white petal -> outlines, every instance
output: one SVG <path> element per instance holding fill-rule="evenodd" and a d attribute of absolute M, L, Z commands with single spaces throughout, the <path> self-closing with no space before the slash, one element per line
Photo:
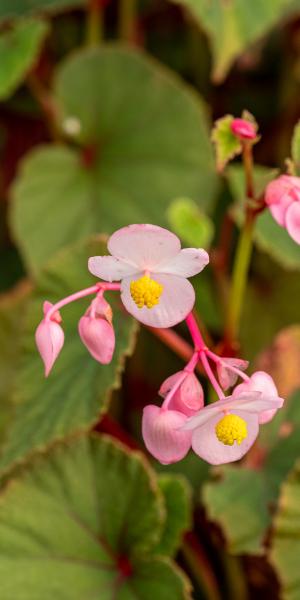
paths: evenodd
<path fill-rule="evenodd" d="M 240 445 L 235 442 L 232 446 L 226 445 L 219 441 L 216 435 L 215 428 L 220 419 L 220 415 L 215 415 L 204 425 L 194 430 L 192 437 L 192 447 L 195 453 L 204 460 L 213 465 L 226 464 L 241 459 L 248 451 L 253 444 L 259 432 L 258 417 L 254 415 L 235 410 L 234 413 L 242 418 L 246 421 L 247 425 L 248 434 L 246 439 L 242 441 Z"/>
<path fill-rule="evenodd" d="M 166 273 L 178 275 L 184 277 L 190 277 L 200 273 L 209 262 L 209 254 L 203 249 L 186 248 L 181 250 L 176 256 L 167 261 L 165 261 L 156 267 L 155 271 L 161 273 Z"/>
<path fill-rule="evenodd" d="M 108 248 L 110 253 L 116 257 L 132 264 L 138 265 L 139 270 L 155 270 L 156 265 L 175 256 L 179 253 L 181 246 L 178 237 L 166 229 L 153 225 L 139 224 L 125 227 L 115 232 L 108 240 Z"/>
<path fill-rule="evenodd" d="M 95 256 L 89 258 L 88 263 L 88 268 L 91 273 L 96 276 L 106 281 L 110 282 L 114 281 L 118 281 L 130 275 L 134 275 L 137 271 L 137 268 L 115 257 L 109 256 Z"/>
<path fill-rule="evenodd" d="M 151 274 L 151 278 L 163 285 L 163 290 L 158 304 L 150 309 L 146 307 L 139 309 L 133 300 L 130 293 L 130 285 L 131 281 L 139 278 L 143 274 L 141 273 L 134 277 L 129 277 L 124 279 L 121 284 L 121 298 L 128 312 L 141 322 L 151 327 L 164 328 L 171 327 L 185 319 L 194 306 L 195 298 L 194 288 L 187 279 L 173 275 L 161 274 Z"/>

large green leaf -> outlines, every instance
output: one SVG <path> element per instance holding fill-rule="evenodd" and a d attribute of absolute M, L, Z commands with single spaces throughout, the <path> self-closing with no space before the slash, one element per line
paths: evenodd
<path fill-rule="evenodd" d="M 169 72 L 135 51 L 116 47 L 79 51 L 60 67 L 55 84 L 55 93 L 59 108 L 59 123 L 62 129 L 73 132 L 72 141 L 84 149 L 59 145 L 37 149 L 26 158 L 14 188 L 14 201 L 11 219 L 14 234 L 30 269 L 36 271 L 55 250 L 87 234 L 101 230 L 108 232 L 131 222 L 153 222 L 162 224 L 166 222 L 164 212 L 169 202 L 178 195 L 187 195 L 208 207 L 214 195 L 216 179 L 204 108 L 198 97 Z"/>
<path fill-rule="evenodd" d="M 228 466 L 219 471 L 219 478 L 215 481 L 205 484 L 202 492 L 204 501 L 209 519 L 217 521 L 224 531 L 229 551 L 234 554 L 246 553 L 253 554 L 258 554 L 262 552 L 262 541 L 270 521 L 270 516 L 267 509 L 267 503 L 268 497 L 263 475 L 257 471 Z"/>
<path fill-rule="evenodd" d="M 236 58 L 241 54 L 251 45 L 271 30 L 275 25 L 279 24 L 284 16 L 300 13 L 300 0 L 254 0 L 250 2 L 246 0 L 173 0 L 189 8 L 199 24 L 206 32 L 209 37 L 212 48 L 213 60 L 213 77 L 216 82 L 222 82 Z"/>
<path fill-rule="evenodd" d="M 273 218 L 269 210 L 267 209 L 259 215 L 256 222 L 255 235 L 255 241 L 258 247 L 267 253 L 285 268 L 300 270 L 300 246 L 294 242 L 285 229 L 279 226 Z M 242 203 L 245 202 L 244 179 L 243 168 L 238 166 L 228 168 L 227 173 L 229 185 L 237 204 L 237 209 L 235 215 L 239 221 L 239 210 Z M 257 166 L 255 172 L 255 177 L 258 190 L 261 194 L 266 184 L 276 176 L 273 170 L 261 166 Z"/>
<path fill-rule="evenodd" d="M 1 33 L 0 38 L 0 52 L 1 60 L 0 83 L 0 100 L 4 100 L 11 95 L 22 81 L 33 64 L 37 57 L 43 40 L 48 30 L 46 22 L 35 20 L 25 20 L 19 22 L 12 28 Z"/>
<path fill-rule="evenodd" d="M 151 600 L 155 598 L 181 600 L 190 598 L 189 584 L 181 572 L 167 559 L 153 557 L 153 550 L 159 539 L 166 516 L 163 500 L 151 471 L 147 468 L 139 454 L 127 452 L 108 438 L 91 437 L 78 440 L 69 445 L 56 447 L 46 456 L 36 457 L 30 468 L 20 475 L 1 497 L 0 506 L 0 558 L 1 600 L 52 600 L 56 598 L 62 600 L 99 600 Z"/>
<path fill-rule="evenodd" d="M 62 313 L 65 333 L 65 344 L 48 379 L 44 379 L 42 362 L 35 346 L 34 335 L 35 329 L 42 315 L 42 304 L 45 299 L 55 302 L 78 289 L 91 285 L 95 280 L 87 271 L 87 257 L 96 254 L 105 254 L 106 244 L 99 238 L 89 242 L 80 242 L 76 246 L 61 252 L 41 274 L 36 285 L 36 289 L 28 308 L 25 330 L 22 342 L 23 350 L 14 388 L 14 399 L 17 404 L 11 426 L 7 431 L 7 437 L 0 462 L 0 469 L 9 467 L 14 461 L 18 461 L 36 448 L 42 448 L 56 439 L 64 437 L 79 430 L 89 429 L 107 407 L 112 390 L 118 386 L 125 356 L 132 351 L 136 323 L 124 312 L 118 294 L 109 298 L 114 311 L 114 325 L 116 332 L 116 349 L 111 365 L 101 365 L 91 357 L 81 342 L 77 330 L 78 320 L 84 312 L 90 300 L 79 301 L 65 308 Z"/>
<path fill-rule="evenodd" d="M 298 600 L 300 596 L 300 578 L 299 565 L 300 543 L 300 463 L 299 459 L 282 488 L 272 537 L 270 557 L 272 564 L 275 568 L 281 584 L 281 596 L 282 600 Z"/>
<path fill-rule="evenodd" d="M 29 14 L 49 12 L 54 12 L 86 4 L 86 0 L 1 0 L 0 5 L 0 19 L 4 20 L 13 17 L 21 17 Z"/>
<path fill-rule="evenodd" d="M 164 527 L 160 541 L 155 549 L 157 554 L 164 555 L 162 554 L 174 555 L 178 549 L 182 540 L 183 533 L 189 529 L 192 523 L 191 506 L 191 490 L 186 479 L 178 475 L 165 474 L 159 477 L 159 486 L 164 496 L 167 512 L 167 517 L 164 524 Z"/>

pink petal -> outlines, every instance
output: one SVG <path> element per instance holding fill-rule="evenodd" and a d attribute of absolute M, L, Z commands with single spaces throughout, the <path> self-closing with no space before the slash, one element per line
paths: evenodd
<path fill-rule="evenodd" d="M 230 396 L 206 406 L 195 416 L 188 419 L 183 429 L 188 430 L 195 429 L 205 424 L 212 416 L 229 410 L 235 412 L 238 410 L 246 411 L 250 413 L 254 413 L 258 415 L 265 410 L 268 410 L 272 408 L 279 408 L 282 406 L 283 402 L 282 398 L 264 397 L 261 392 L 253 391 L 248 391 L 235 396 Z"/>
<path fill-rule="evenodd" d="M 223 358 L 222 356 L 222 361 L 217 364 L 217 371 L 220 384 L 225 391 L 230 387 L 234 385 L 238 378 L 238 374 L 231 370 L 230 367 L 234 367 L 239 369 L 243 371 L 248 368 L 249 362 L 241 359 L 231 358 Z"/>
<path fill-rule="evenodd" d="M 169 231 L 158 226 L 145 224 L 129 225 L 121 229 L 112 234 L 108 241 L 108 248 L 110 253 L 114 256 L 125 261 L 138 266 L 140 270 L 153 270 L 158 264 L 175 256 L 180 250 L 181 246 L 178 237 Z"/>
<path fill-rule="evenodd" d="M 231 129 L 233 133 L 233 134 L 242 139 L 255 139 L 257 134 L 256 131 L 256 126 L 252 123 L 251 122 L 241 118 L 234 118 L 232 122 L 231 123 Z"/>
<path fill-rule="evenodd" d="M 286 227 L 289 234 L 294 241 L 298 244 L 300 244 L 300 202 L 294 202 L 288 209 L 286 213 Z"/>
<path fill-rule="evenodd" d="M 59 324 L 52 320 L 48 321 L 43 320 L 38 327 L 35 334 L 36 345 L 43 361 L 45 368 L 45 376 L 48 376 L 61 350 L 64 343 L 64 332 Z"/>
<path fill-rule="evenodd" d="M 121 259 L 111 256 L 95 256 L 89 258 L 88 263 L 88 268 L 91 273 L 97 277 L 109 282 L 118 281 L 124 278 L 137 272 L 137 267 L 133 265 L 127 263 Z"/>
<path fill-rule="evenodd" d="M 274 382 L 271 376 L 267 373 L 263 371 L 256 371 L 250 378 L 249 382 L 244 382 L 237 386 L 233 391 L 233 396 L 238 396 L 245 392 L 252 391 L 258 391 L 260 392 L 271 401 L 276 401 L 278 398 L 278 392 Z M 278 408 L 271 410 L 266 410 L 259 414 L 259 423 L 262 424 L 269 422 L 274 416 L 277 412 Z"/>
<path fill-rule="evenodd" d="M 275 220 L 279 225 L 284 227 L 286 222 L 286 213 L 289 206 L 294 203 L 293 200 L 290 195 L 286 194 L 284 194 L 283 196 L 282 194 L 280 201 L 277 203 L 273 203 L 269 205 L 269 208 L 272 215 Z"/>
<path fill-rule="evenodd" d="M 181 250 L 177 255 L 169 260 L 165 261 L 156 267 L 155 271 L 159 273 L 167 273 L 181 276 L 187 278 L 195 275 L 201 272 L 209 262 L 209 254 L 203 249 L 186 248 Z"/>
<path fill-rule="evenodd" d="M 192 416 L 202 408 L 204 404 L 204 395 L 202 386 L 194 373 L 189 373 L 178 389 L 172 397 L 168 405 L 169 409 L 178 411 L 188 416 Z M 163 398 L 168 394 L 182 375 L 183 371 L 180 371 L 172 375 L 164 381 L 159 391 L 159 393 Z"/>
<path fill-rule="evenodd" d="M 213 465 L 217 465 L 229 463 L 241 459 L 248 451 L 253 444 L 259 432 L 258 416 L 243 411 L 235 410 L 231 413 L 238 415 L 247 422 L 247 428 L 248 434 L 246 439 L 239 445 L 235 442 L 233 446 L 225 445 L 219 441 L 216 435 L 215 428 L 221 417 L 219 414 L 214 416 L 201 427 L 194 430 L 192 437 L 192 447 L 195 453 L 207 462 Z"/>
<path fill-rule="evenodd" d="M 150 274 L 151 278 L 163 285 L 163 290 L 158 304 L 150 309 L 146 307 L 139 309 L 132 299 L 130 292 L 130 283 L 133 279 L 132 277 L 125 278 L 121 284 L 121 298 L 128 312 L 139 321 L 151 327 L 164 328 L 171 327 L 184 320 L 191 311 L 194 305 L 195 299 L 195 295 L 194 288 L 187 279 L 173 275 L 161 274 Z M 139 273 L 134 279 L 138 279 L 143 273 Z"/>
<path fill-rule="evenodd" d="M 159 407 L 154 405 L 149 405 L 144 408 L 142 424 L 142 433 L 145 444 L 149 452 L 158 460 L 163 464 L 168 464 L 176 462 L 185 457 L 191 446 L 191 433 L 178 430 L 186 421 L 186 416 L 181 413 L 171 410 L 163 410 Z"/>
<path fill-rule="evenodd" d="M 114 330 L 111 324 L 104 318 L 99 317 L 95 318 L 88 316 L 83 316 L 80 320 L 78 325 L 79 333 L 82 341 L 94 359 L 103 364 L 109 364 L 111 361 L 113 356 L 115 345 L 115 337 Z"/>

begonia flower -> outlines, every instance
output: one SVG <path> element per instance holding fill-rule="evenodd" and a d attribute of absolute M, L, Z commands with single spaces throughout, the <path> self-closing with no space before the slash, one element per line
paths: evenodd
<path fill-rule="evenodd" d="M 192 435 L 190 431 L 185 431 L 181 430 L 187 419 L 186 415 L 178 411 L 165 409 L 154 405 L 149 405 L 144 408 L 142 422 L 142 434 L 147 449 L 161 464 L 170 464 L 178 461 L 184 458 L 191 447 L 191 441 Z"/>
<path fill-rule="evenodd" d="M 255 139 L 257 134 L 255 125 L 249 121 L 245 119 L 241 118 L 234 118 L 231 123 L 231 130 L 234 135 L 239 138 L 246 140 Z"/>
<path fill-rule="evenodd" d="M 259 431 L 259 415 L 267 410 L 281 407 L 284 401 L 280 398 L 272 399 L 260 392 L 248 392 L 228 397 L 206 406 L 195 416 L 188 419 L 181 429 L 185 431 L 192 431 L 192 447 L 195 453 L 212 465 L 224 464 L 241 459 L 248 451 L 255 441 Z"/>
<path fill-rule="evenodd" d="M 265 195 L 265 201 L 268 206 L 273 217 L 278 224 L 286 229 L 291 237 L 296 243 L 300 244 L 300 178 L 298 177 L 286 175 L 281 175 L 268 184 Z"/>
<path fill-rule="evenodd" d="M 48 321 L 45 317 L 38 326 L 36 330 L 35 337 L 37 347 L 45 367 L 45 376 L 48 376 L 64 344 L 64 333 L 59 323 L 61 322 L 61 316 L 57 310 Z M 52 305 L 50 302 L 46 301 L 44 304 L 43 309 L 45 316 Z"/>
<path fill-rule="evenodd" d="M 246 381 L 236 386 L 232 393 L 234 397 L 244 392 L 255 391 L 262 392 L 264 396 L 268 396 L 272 400 L 278 400 L 278 392 L 275 384 L 271 376 L 267 373 L 263 371 L 256 371 L 249 379 L 249 381 Z M 262 424 L 269 422 L 274 416 L 277 413 L 278 407 L 271 410 L 262 411 L 259 416 L 259 423 Z"/>
<path fill-rule="evenodd" d="M 199 381 L 193 372 L 187 374 L 185 378 L 172 397 L 168 405 L 168 408 L 181 412 L 188 416 L 192 416 L 202 408 L 204 404 L 204 394 L 203 389 Z M 160 387 L 159 393 L 162 397 L 166 397 L 182 376 L 183 371 L 179 371 L 166 379 Z"/>
<path fill-rule="evenodd" d="M 128 312 L 144 324 L 154 327 L 167 328 L 175 325 L 184 319 L 192 310 L 195 300 L 195 293 L 193 287 L 187 278 L 196 275 L 210 262 L 206 250 L 189 248 L 181 249 L 180 241 L 177 236 L 165 229 L 155 225 L 137 224 L 122 228 L 111 235 L 108 241 L 108 250 L 112 256 L 99 256 L 91 257 L 88 264 L 90 272 L 96 276 L 107 281 L 121 281 L 121 298 Z"/>

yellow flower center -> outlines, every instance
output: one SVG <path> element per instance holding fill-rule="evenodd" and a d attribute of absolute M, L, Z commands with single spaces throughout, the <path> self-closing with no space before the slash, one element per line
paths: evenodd
<path fill-rule="evenodd" d="M 163 290 L 163 286 L 157 282 L 151 279 L 149 275 L 144 275 L 139 279 L 130 283 L 130 290 L 131 296 L 138 308 L 142 308 L 145 306 L 150 309 L 159 303 L 159 300 Z"/>
<path fill-rule="evenodd" d="M 242 441 L 246 438 L 248 434 L 247 429 L 247 425 L 246 421 L 237 415 L 233 414 L 227 414 L 218 422 L 215 428 L 216 435 L 219 441 L 226 445 L 232 446 L 235 441 L 240 445 Z"/>

